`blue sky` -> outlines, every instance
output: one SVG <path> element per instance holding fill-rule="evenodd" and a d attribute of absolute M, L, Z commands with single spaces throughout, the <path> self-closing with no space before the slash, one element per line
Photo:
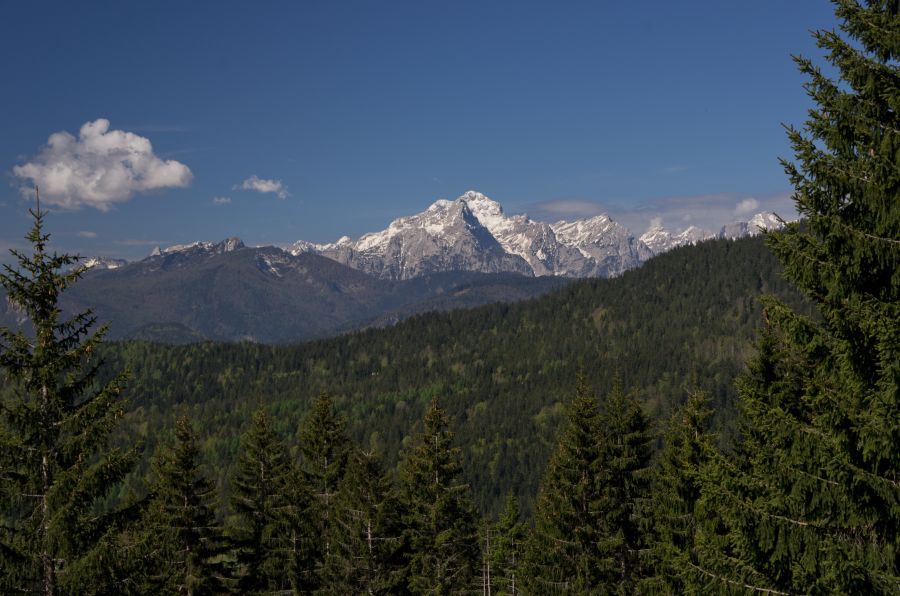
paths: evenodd
<path fill-rule="evenodd" d="M 20 243 L 28 225 L 23 186 L 45 179 L 46 202 L 56 205 L 48 227 L 60 249 L 135 259 L 162 245 L 239 235 L 249 244 L 289 243 L 300 238 L 320 242 L 381 229 L 393 218 L 422 210 L 435 200 L 476 188 L 502 203 L 506 211 L 551 220 L 608 212 L 640 233 L 654 217 L 673 228 L 735 213 L 742 201 L 785 210 L 790 188 L 776 157 L 791 155 L 780 123 L 802 124 L 809 103 L 790 53 L 820 58 L 808 30 L 836 26 L 830 3 L 820 0 L 589 2 L 351 2 L 33 2 L 5 4 L 0 34 L 4 90 L 0 97 L 0 249 Z M 132 150 L 133 158 L 97 157 L 96 149 Z"/>

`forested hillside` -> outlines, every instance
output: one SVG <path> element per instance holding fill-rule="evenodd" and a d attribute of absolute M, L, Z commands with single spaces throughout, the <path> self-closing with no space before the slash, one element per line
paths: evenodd
<path fill-rule="evenodd" d="M 509 302 L 537 296 L 567 283 L 568 279 L 551 277 L 537 278 L 510 273 L 439 272 L 404 281 L 379 280 L 328 258 L 313 254 L 292 255 L 274 247 L 247 248 L 236 238 L 215 245 L 191 246 L 112 269 L 93 269 L 86 271 L 82 279 L 61 297 L 62 312 L 70 314 L 89 308 L 102 320 L 111 323 L 110 339 L 137 339 L 170 343 L 247 340 L 271 343 L 286 343 L 333 336 L 347 331 L 393 323 L 420 312 L 470 307 L 502 301 Z M 25 322 L 20 313 L 8 303 L 0 290 L 0 325 L 16 328 Z"/>
<path fill-rule="evenodd" d="M 742 369 L 760 320 L 759 295 L 772 292 L 793 303 L 798 301 L 761 238 L 734 241 L 718 240 L 676 250 L 616 279 L 580 281 L 536 300 L 450 312 L 420 315 L 389 328 L 291 346 L 207 343 L 174 346 L 137 342 L 113 344 L 107 348 L 109 370 L 131 370 L 129 425 L 139 429 L 152 448 L 161 432 L 172 427 L 175 415 L 188 413 L 194 419 L 224 493 L 240 435 L 257 405 L 263 405 L 273 415 L 280 435 L 295 445 L 298 425 L 314 397 L 323 392 L 331 394 L 338 410 L 346 414 L 353 439 L 360 445 L 377 447 L 392 468 L 400 449 L 432 398 L 439 398 L 453 421 L 463 453 L 463 475 L 471 482 L 479 505 L 487 512 L 498 512 L 508 491 L 519 495 L 524 509 L 530 512 L 540 477 L 579 371 L 605 396 L 617 375 L 624 387 L 634 391 L 653 420 L 663 418 L 695 388 L 705 389 L 712 397 L 724 444 L 730 442 L 734 420 L 734 379 Z"/>
<path fill-rule="evenodd" d="M 815 106 L 802 129 L 787 127 L 795 161 L 783 161 L 800 219 L 761 239 L 711 241 L 673 251 L 615 279 L 576 282 L 530 301 L 414 316 L 392 327 L 295 345 L 243 343 L 104 343 L 107 329 L 89 309 L 70 315 L 60 300 L 87 272 L 76 256 L 51 252 L 37 186 L 27 251 L 12 250 L 16 265 L 2 267 L 0 282 L 15 316 L 29 321 L 25 329 L 0 326 L 0 592 L 14 594 L 473 594 L 896 594 L 900 592 L 900 206 L 900 2 L 834 0 L 840 29 L 812 33 L 830 67 L 795 58 Z M 300 313 L 260 310 L 272 329 Z M 224 271 L 213 262 L 205 288 Z"/>

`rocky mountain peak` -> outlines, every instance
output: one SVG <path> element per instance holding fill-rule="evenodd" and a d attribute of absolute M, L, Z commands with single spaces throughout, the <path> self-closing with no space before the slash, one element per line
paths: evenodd
<path fill-rule="evenodd" d="M 239 237 L 233 236 L 226 239 L 216 245 L 217 252 L 229 252 L 246 247 L 242 241 Z"/>
<path fill-rule="evenodd" d="M 494 225 L 498 224 L 504 217 L 502 206 L 497 202 L 489 198 L 483 194 L 473 190 L 469 190 L 456 200 L 464 202 L 481 223 L 490 229 Z"/>
<path fill-rule="evenodd" d="M 677 245 L 694 244 L 712 238 L 716 236 L 714 232 L 692 225 L 691 225 L 675 237 L 679 244 Z"/>
<path fill-rule="evenodd" d="M 762 212 L 753 216 L 748 222 L 748 233 L 751 235 L 759 234 L 763 230 L 778 230 L 784 227 L 784 223 L 776 214 L 769 212 Z"/>
<path fill-rule="evenodd" d="M 640 238 L 640 239 L 654 255 L 672 248 L 673 237 L 670 232 L 660 225 L 656 225 L 647 230 Z"/>
<path fill-rule="evenodd" d="M 102 257 L 96 256 L 98 257 L 90 257 L 81 261 L 81 265 L 89 269 L 115 269 L 127 265 L 129 261 L 122 259 Z"/>
<path fill-rule="evenodd" d="M 333 243 L 320 245 L 299 241 L 287 250 L 293 254 L 314 252 L 382 278 L 403 279 L 440 271 L 512 271 L 529 275 L 583 277 L 617 275 L 655 255 L 685 244 L 693 244 L 717 235 L 694 225 L 676 234 L 661 226 L 655 226 L 638 238 L 606 213 L 583 219 L 549 224 L 531 219 L 525 214 L 506 216 L 500 203 L 475 190 L 468 190 L 454 200 L 438 199 L 420 213 L 395 219 L 384 230 L 365 234 L 355 241 L 345 236 Z M 718 236 L 736 237 L 751 232 L 751 224 L 745 222 L 722 230 Z M 758 214 L 752 222 L 767 229 L 777 225 L 777 218 L 770 214 Z"/>
<path fill-rule="evenodd" d="M 156 246 L 149 256 L 154 257 L 177 254 L 220 254 L 237 250 L 246 247 L 239 237 L 233 236 L 216 243 L 208 241 L 198 241 L 186 244 L 178 244 L 170 246 L 161 250 Z"/>
<path fill-rule="evenodd" d="M 612 235 L 630 234 L 627 229 L 615 222 L 605 213 L 585 219 L 570 221 L 562 220 L 550 225 L 558 238 L 564 242 L 572 244 L 579 244 L 596 243 Z"/>

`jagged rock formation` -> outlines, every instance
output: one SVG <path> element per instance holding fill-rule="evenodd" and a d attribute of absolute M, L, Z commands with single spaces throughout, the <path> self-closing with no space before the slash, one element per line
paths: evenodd
<path fill-rule="evenodd" d="M 499 203 L 476 191 L 469 191 L 454 200 L 439 199 L 421 213 L 395 219 L 385 230 L 366 234 L 355 240 L 345 236 L 332 243 L 320 244 L 299 240 L 285 250 L 291 255 L 317 254 L 383 280 L 406 280 L 441 272 L 513 273 L 526 276 L 549 276 L 575 278 L 616 276 L 663 252 L 715 237 L 733 239 L 758 233 L 762 229 L 777 229 L 783 224 L 773 213 L 759 213 L 746 222 L 736 222 L 723 226 L 718 234 L 693 225 L 676 234 L 660 226 L 653 227 L 639 237 L 605 214 L 573 221 L 561 221 L 551 224 L 534 220 L 524 214 L 507 216 Z M 218 243 L 199 242 L 154 249 L 149 258 L 159 267 L 175 267 L 185 256 L 227 253 L 245 248 L 240 239 L 233 237 Z M 96 259 L 96 268 L 111 268 L 125 263 Z"/>
<path fill-rule="evenodd" d="M 355 242 L 345 237 L 333 244 L 315 247 L 317 253 L 382 279 L 409 279 L 430 273 L 445 271 L 470 271 L 486 273 L 509 272 L 532 276 L 532 269 L 523 258 L 507 251 L 474 214 L 464 199 L 455 201 L 439 200 L 422 213 L 394 220 L 386 230 L 364 235 Z M 298 243 L 291 248 L 292 255 L 310 251 L 310 243 Z"/>
<path fill-rule="evenodd" d="M 469 191 L 455 200 L 438 200 L 422 213 L 394 220 L 386 230 L 364 235 L 355 241 L 345 236 L 334 243 L 317 245 L 301 240 L 287 249 L 294 255 L 314 252 L 384 279 L 406 279 L 441 271 L 509 272 L 535 276 L 606 277 L 617 275 L 637 265 L 651 254 L 629 231 L 606 215 L 570 222 L 560 221 L 553 225 L 531 219 L 526 215 L 507 216 L 497 202 L 476 191 Z"/>
<path fill-rule="evenodd" d="M 761 227 L 767 229 L 777 228 L 780 224 L 772 213 L 760 213 L 748 222 L 737 222 L 724 227 L 719 234 L 694 226 L 675 234 L 659 226 L 652 228 L 639 238 L 605 214 L 573 221 L 561 221 L 551 224 L 533 220 L 526 215 L 507 216 L 499 203 L 476 191 L 468 191 L 455 200 L 438 200 L 422 213 L 393 220 L 386 230 L 363 235 L 357 241 L 345 236 L 333 243 L 317 245 L 300 239 L 287 249 L 292 254 L 316 253 L 383 279 L 408 279 L 431 273 L 446 271 L 508 272 L 539 276 L 588 277 L 612 277 L 639 265 L 648 258 L 677 247 L 716 237 L 735 238 L 754 233 Z"/>

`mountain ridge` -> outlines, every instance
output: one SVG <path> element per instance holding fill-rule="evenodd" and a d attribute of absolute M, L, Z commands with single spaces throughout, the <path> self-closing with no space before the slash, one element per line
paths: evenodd
<path fill-rule="evenodd" d="M 355 240 L 345 235 L 333 242 L 319 244 L 300 239 L 281 249 L 292 255 L 317 254 L 380 279 L 403 280 L 440 272 L 461 271 L 488 273 L 513 273 L 533 277 L 552 276 L 573 278 L 617 276 L 668 250 L 714 238 L 734 239 L 759 233 L 761 229 L 779 229 L 784 223 L 773 213 L 761 212 L 744 221 L 725 223 L 717 233 L 693 225 L 676 234 L 657 224 L 638 236 L 606 214 L 568 221 L 544 222 L 532 219 L 526 214 L 506 215 L 500 203 L 477 191 L 469 190 L 455 200 L 438 199 L 421 212 L 396 218 L 383 230 L 363 234 Z M 154 249 L 148 258 L 197 251 L 227 252 L 245 246 L 239 238 L 233 237 L 217 242 L 201 241 Z M 128 263 L 120 259 L 93 257 L 86 262 L 90 267 L 112 269 Z"/>
<path fill-rule="evenodd" d="M 100 321 L 111 322 L 110 339 L 138 338 L 177 343 L 204 340 L 276 343 L 328 337 L 356 329 L 389 325 L 427 310 L 444 310 L 531 298 L 566 283 L 566 279 L 529 277 L 513 273 L 488 273 L 457 271 L 431 273 L 406 280 L 380 279 L 315 253 L 293 255 L 277 247 L 247 247 L 236 237 L 217 243 L 195 243 L 171 248 L 137 262 L 110 268 L 92 267 L 60 298 L 64 315 L 92 309 Z M 28 318 L 4 296 L 0 296 L 0 326 L 21 327 Z"/>
<path fill-rule="evenodd" d="M 758 233 L 759 228 L 778 229 L 782 224 L 775 214 L 765 212 L 757 214 L 748 221 L 725 224 L 718 234 L 693 226 L 675 235 L 659 225 L 638 237 L 607 214 L 569 221 L 562 220 L 551 224 L 535 220 L 524 214 L 507 216 L 500 204 L 478 191 L 470 190 L 454 200 L 439 199 L 422 212 L 393 220 L 385 230 L 363 234 L 356 241 L 345 235 L 333 243 L 319 244 L 299 240 L 285 249 L 294 254 L 315 252 L 384 279 L 408 279 L 422 274 L 454 269 L 493 272 L 513 272 L 536 276 L 589 277 L 613 277 L 639 265 L 652 257 L 677 247 L 713 238 L 735 238 Z M 500 246 L 510 259 L 501 259 L 495 249 Z M 479 239 L 479 243 L 466 238 L 466 234 Z M 481 246 L 491 247 L 479 253 Z"/>

